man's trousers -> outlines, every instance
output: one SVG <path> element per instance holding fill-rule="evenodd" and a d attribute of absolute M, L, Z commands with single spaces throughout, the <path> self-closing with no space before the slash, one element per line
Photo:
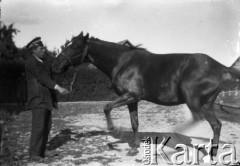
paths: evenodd
<path fill-rule="evenodd" d="M 52 115 L 51 111 L 43 108 L 35 108 L 37 109 L 32 109 L 32 128 L 30 142 L 29 152 L 30 156 L 34 156 L 35 155 L 39 156 L 44 157 L 44 153 L 46 149 L 46 145 L 48 140 L 48 136 L 50 132 L 52 123 Z"/>

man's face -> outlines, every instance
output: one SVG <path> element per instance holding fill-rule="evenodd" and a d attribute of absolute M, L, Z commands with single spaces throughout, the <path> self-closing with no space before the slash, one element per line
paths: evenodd
<path fill-rule="evenodd" d="M 44 57 L 45 49 L 44 47 L 40 46 L 39 46 L 33 50 L 33 54 L 39 58 L 42 59 Z"/>

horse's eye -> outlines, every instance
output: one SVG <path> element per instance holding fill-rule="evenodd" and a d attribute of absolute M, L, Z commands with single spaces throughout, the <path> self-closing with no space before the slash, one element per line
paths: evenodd
<path fill-rule="evenodd" d="M 76 44 L 74 45 L 73 46 L 74 49 L 78 48 L 78 45 Z"/>

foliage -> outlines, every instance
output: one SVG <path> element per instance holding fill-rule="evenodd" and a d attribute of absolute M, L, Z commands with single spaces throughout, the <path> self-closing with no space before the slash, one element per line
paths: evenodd
<path fill-rule="evenodd" d="M 12 24 L 8 26 L 4 25 L 0 29 L 0 51 L 1 49 L 0 56 L 0 60 L 5 59 L 14 59 L 17 52 L 17 48 L 13 40 L 14 35 L 15 35 L 19 32 L 18 30 L 14 28 L 13 24 Z"/>
<path fill-rule="evenodd" d="M 13 40 L 14 35 L 15 35 L 19 32 L 12 24 L 8 26 L 7 25 L 3 25 L 0 29 L 0 78 L 1 76 L 0 83 L 0 102 L 10 102 L 16 98 L 16 91 L 17 87 L 16 85 L 19 80 L 19 78 L 23 76 L 24 70 L 24 63 L 23 59 L 21 55 L 23 54 L 23 49 L 18 49 L 15 44 Z"/>

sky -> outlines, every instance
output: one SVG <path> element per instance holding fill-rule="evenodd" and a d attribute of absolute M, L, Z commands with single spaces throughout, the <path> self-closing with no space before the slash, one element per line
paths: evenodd
<path fill-rule="evenodd" d="M 4 24 L 8 25 L 13 23 L 20 32 L 13 38 L 18 47 L 23 47 L 32 39 L 37 36 L 41 36 L 44 44 L 50 49 L 59 49 L 62 44 L 68 39 L 72 39 L 72 36 L 77 35 L 82 31 L 100 39 L 112 42 L 118 42 L 127 39 L 135 45 L 140 44 L 151 52 L 160 54 L 165 53 L 203 53 L 207 54 L 226 66 L 230 66 L 240 55 L 240 1 L 238 0 L 2 0 L 1 8 L 2 10 L 1 17 Z"/>

